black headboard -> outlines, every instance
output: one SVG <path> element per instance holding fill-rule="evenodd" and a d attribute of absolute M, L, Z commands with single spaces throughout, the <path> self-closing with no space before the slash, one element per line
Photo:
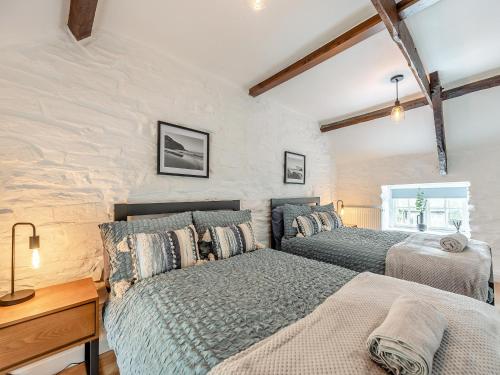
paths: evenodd
<path fill-rule="evenodd" d="M 277 243 L 277 239 L 275 239 L 275 234 L 273 229 L 272 220 L 272 210 L 277 207 L 282 206 L 286 204 L 297 205 L 320 205 L 320 197 L 303 197 L 299 198 L 275 198 L 271 199 L 271 246 L 274 250 L 280 247 Z"/>
<path fill-rule="evenodd" d="M 178 213 L 190 211 L 206 211 L 227 210 L 240 211 L 240 200 L 233 200 L 229 201 L 212 201 L 190 202 L 178 202 L 156 203 L 132 204 L 114 204 L 114 221 L 126 221 L 129 216 L 156 215 Z"/>
<path fill-rule="evenodd" d="M 282 206 L 286 204 L 297 205 L 320 205 L 320 197 L 303 197 L 299 198 L 277 198 L 271 199 L 271 210 L 277 207 Z"/>

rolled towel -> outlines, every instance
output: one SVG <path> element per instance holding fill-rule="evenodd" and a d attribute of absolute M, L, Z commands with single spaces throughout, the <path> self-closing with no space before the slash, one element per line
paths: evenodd
<path fill-rule="evenodd" d="M 440 244 L 444 251 L 451 252 L 462 252 L 468 244 L 468 238 L 464 235 L 460 233 L 457 233 L 443 237 L 440 241 Z"/>
<path fill-rule="evenodd" d="M 402 296 L 395 300 L 384 322 L 372 332 L 367 341 L 370 358 L 393 374 L 398 375 L 426 375 L 432 372 L 433 357 L 440 346 L 443 335 L 448 324 L 444 315 L 431 305 L 416 298 L 408 296 Z"/>

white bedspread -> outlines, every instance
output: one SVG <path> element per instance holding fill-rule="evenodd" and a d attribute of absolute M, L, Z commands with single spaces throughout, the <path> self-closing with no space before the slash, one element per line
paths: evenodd
<path fill-rule="evenodd" d="M 392 277 L 424 284 L 443 290 L 471 297 L 483 301 L 487 301 L 488 297 L 489 282 L 492 275 L 492 267 L 491 250 L 487 243 L 474 240 L 470 240 L 463 252 L 455 253 L 443 251 L 440 244 L 441 236 L 418 233 L 410 236 L 404 241 L 391 247 L 387 253 L 385 274 Z"/>
<path fill-rule="evenodd" d="M 369 358 L 365 343 L 370 334 L 383 322 L 394 300 L 402 295 L 411 295 L 433 305 L 437 309 L 446 317 L 448 324 L 441 345 L 434 358 L 433 375 L 445 374 L 490 375 L 500 374 L 500 314 L 492 306 L 464 296 L 438 290 L 427 286 L 370 273 L 362 273 L 352 280 L 306 317 L 221 363 L 210 372 L 211 375 L 282 374 L 337 374 L 386 374 L 386 372 Z"/>

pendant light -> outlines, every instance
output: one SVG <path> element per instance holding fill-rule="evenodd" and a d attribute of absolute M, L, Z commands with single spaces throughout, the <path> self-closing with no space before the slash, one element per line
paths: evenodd
<path fill-rule="evenodd" d="M 255 10 L 253 11 L 257 11 L 257 12 L 262 10 L 266 7 L 265 0 L 250 0 L 249 2 L 251 7 Z"/>
<path fill-rule="evenodd" d="M 391 118 L 394 122 L 399 122 L 405 119 L 405 114 L 404 107 L 400 104 L 399 97 L 399 82 L 403 80 L 405 76 L 401 75 L 397 75 L 391 78 L 391 82 L 396 84 L 396 100 L 390 116 Z"/>

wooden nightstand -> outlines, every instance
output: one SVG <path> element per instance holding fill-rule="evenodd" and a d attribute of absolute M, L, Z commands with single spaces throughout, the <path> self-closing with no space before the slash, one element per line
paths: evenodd
<path fill-rule="evenodd" d="M 85 344 L 85 358 L 87 373 L 93 375 L 98 375 L 99 321 L 99 301 L 97 292 L 93 280 L 89 278 L 73 282 L 53 286 L 37 290 L 34 298 L 21 304 L 7 307 L 0 307 L 0 375 L 27 364 L 79 345 Z"/>

